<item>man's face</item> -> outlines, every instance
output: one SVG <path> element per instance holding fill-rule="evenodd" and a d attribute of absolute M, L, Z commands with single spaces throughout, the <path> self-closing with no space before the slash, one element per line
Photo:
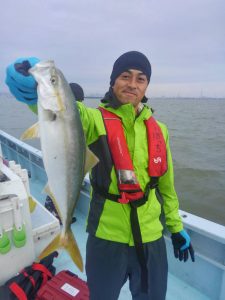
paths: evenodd
<path fill-rule="evenodd" d="M 131 69 L 129 69 L 129 70 L 122 73 L 117 77 L 113 86 L 113 91 L 117 98 L 122 104 L 126 104 L 129 103 L 133 104 L 134 108 L 137 109 L 139 104 L 145 95 L 146 90 L 148 85 L 148 81 L 146 75 L 141 72 L 142 71 Z"/>

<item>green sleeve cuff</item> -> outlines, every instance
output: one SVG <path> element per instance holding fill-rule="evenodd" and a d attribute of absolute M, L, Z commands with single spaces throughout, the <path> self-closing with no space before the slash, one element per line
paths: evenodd
<path fill-rule="evenodd" d="M 28 105 L 29 109 L 34 113 L 37 114 L 38 113 L 37 110 L 37 104 L 32 104 L 34 105 Z"/>

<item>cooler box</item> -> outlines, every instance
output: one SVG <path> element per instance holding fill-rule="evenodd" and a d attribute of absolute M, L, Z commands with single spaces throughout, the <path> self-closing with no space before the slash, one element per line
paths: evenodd
<path fill-rule="evenodd" d="M 61 271 L 55 276 L 50 280 L 38 291 L 36 300 L 72 300 L 70 299 L 77 300 L 89 300 L 89 290 L 86 282 L 82 280 L 76 275 L 69 271 Z"/>
<path fill-rule="evenodd" d="M 36 205 L 33 212 L 30 213 L 28 198 L 28 175 L 23 182 L 22 172 L 26 171 L 20 168 L 20 166 L 15 164 L 15 162 L 9 162 L 9 166 L 0 163 L 0 174 L 1 178 L 0 183 L 0 248 L 0 286 L 15 275 L 25 267 L 31 265 L 44 249 L 54 238 L 60 230 L 59 221 L 46 208 L 33 198 L 33 200 Z M 13 234 L 16 224 L 20 224 L 20 226 L 24 226 L 25 234 L 25 242 L 22 244 L 20 239 L 16 244 Z M 5 240 L 1 239 L 2 231 L 7 238 L 8 243 L 12 247 L 3 253 L 2 249 L 5 244 Z"/>
<path fill-rule="evenodd" d="M 35 253 L 32 232 L 32 226 L 28 203 L 28 196 L 24 185 L 20 177 L 15 174 L 12 170 L 3 164 L 2 165 L 0 160 L 0 173 L 5 179 L 0 181 L 0 245 L 4 248 L 5 243 L 2 237 L 2 233 L 6 236 L 7 244 L 12 246 L 4 252 L 0 251 L 0 285 L 1 285 L 10 278 L 16 275 L 16 273 L 26 266 L 31 264 L 35 258 Z M 18 225 L 24 228 L 24 233 L 22 237 L 22 242 L 18 239 L 13 238 L 14 234 L 14 231 Z"/>

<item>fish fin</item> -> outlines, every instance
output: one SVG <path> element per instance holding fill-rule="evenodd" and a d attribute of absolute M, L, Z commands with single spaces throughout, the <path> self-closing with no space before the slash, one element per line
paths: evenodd
<path fill-rule="evenodd" d="M 53 240 L 42 252 L 38 257 L 39 260 L 40 258 L 40 260 L 47 256 L 58 249 L 60 247 L 61 241 L 61 234 L 58 234 Z"/>
<path fill-rule="evenodd" d="M 68 253 L 73 261 L 77 266 L 79 270 L 83 272 L 83 262 L 81 254 L 76 241 L 70 228 L 68 230 L 65 235 L 60 234 L 56 236 L 54 240 L 47 246 L 39 256 L 38 258 L 41 259 L 47 256 L 51 253 L 55 251 L 59 248 L 65 248 L 65 249 Z"/>
<path fill-rule="evenodd" d="M 34 202 L 34 200 L 30 195 L 28 198 L 29 204 L 29 209 L 31 214 L 33 211 L 34 211 L 37 204 L 35 200 Z"/>
<path fill-rule="evenodd" d="M 76 241 L 72 232 L 70 227 L 66 233 L 65 243 L 64 247 L 70 256 L 73 261 L 77 266 L 82 273 L 83 271 L 83 262 L 81 254 Z"/>
<path fill-rule="evenodd" d="M 84 174 L 88 173 L 99 161 L 99 160 L 93 152 L 87 147 L 86 150 L 86 156 L 85 163 Z"/>
<path fill-rule="evenodd" d="M 48 183 L 47 183 L 44 189 L 44 191 L 51 199 L 60 218 L 62 221 L 62 218 L 60 210 L 58 204 L 54 195 L 51 191 Z"/>
<path fill-rule="evenodd" d="M 29 128 L 21 135 L 20 139 L 23 140 L 37 138 L 39 137 L 39 126 L 38 122 L 36 123 Z"/>

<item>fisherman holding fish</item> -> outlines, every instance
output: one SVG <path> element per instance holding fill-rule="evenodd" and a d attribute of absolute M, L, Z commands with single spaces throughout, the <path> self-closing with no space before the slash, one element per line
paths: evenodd
<path fill-rule="evenodd" d="M 174 185 L 173 163 L 169 143 L 169 138 L 167 126 L 154 119 L 152 109 L 145 103 L 149 100 L 145 96 L 150 80 L 152 71 L 150 62 L 145 55 L 137 51 L 130 51 L 123 54 L 115 61 L 110 78 L 110 86 L 98 109 L 88 108 L 83 102 L 76 103 L 84 132 L 86 144 L 100 161 L 91 169 L 90 178 L 92 189 L 90 207 L 87 224 L 88 235 L 86 254 L 86 271 L 91 300 L 117 300 L 122 287 L 128 279 L 132 298 L 136 300 L 146 299 L 157 300 L 164 300 L 166 296 L 167 285 L 168 267 L 165 243 L 163 235 L 163 225 L 165 225 L 171 234 L 175 257 L 185 262 L 190 258 L 194 262 L 194 251 L 188 234 L 184 229 L 178 210 L 179 204 Z M 12 93 L 18 100 L 35 106 L 37 102 L 37 91 L 36 87 L 38 82 L 38 102 L 42 102 L 40 106 L 47 106 L 42 99 L 44 86 L 41 82 L 44 73 L 41 75 L 29 68 L 46 68 L 51 63 L 43 63 L 35 58 L 24 58 L 18 60 L 7 68 L 7 83 Z M 52 71 L 49 80 L 55 87 L 55 95 L 59 95 L 57 107 L 53 105 L 53 100 L 45 100 L 53 112 L 49 120 L 53 122 L 60 116 L 58 110 L 66 110 L 67 106 L 63 101 L 62 91 L 58 82 L 58 71 Z M 43 111 L 39 108 L 38 113 Z M 71 96 L 68 90 L 67 95 Z"/>

